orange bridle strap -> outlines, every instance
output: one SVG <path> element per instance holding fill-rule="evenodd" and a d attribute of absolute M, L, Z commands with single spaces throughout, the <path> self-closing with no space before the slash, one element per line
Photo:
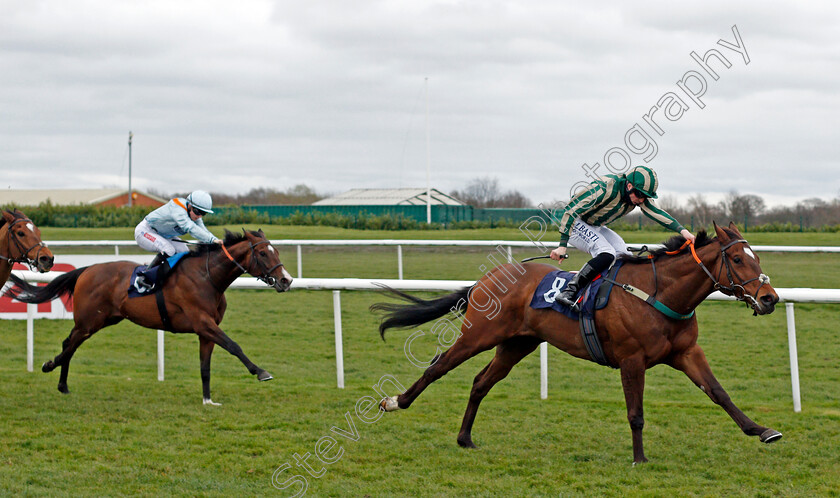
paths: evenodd
<path fill-rule="evenodd" d="M 227 249 L 224 244 L 220 244 L 224 253 L 231 261 L 236 263 L 235 259 L 232 256 Z"/>
<path fill-rule="evenodd" d="M 696 262 L 702 266 L 702 262 L 698 256 L 695 250 L 695 244 L 688 241 L 687 242 L 689 245 L 692 255 Z"/>
<path fill-rule="evenodd" d="M 687 247 L 687 246 L 691 246 L 693 253 L 693 244 L 690 240 L 686 240 L 679 248 L 673 251 L 669 251 L 664 254 L 670 255 L 674 255 L 677 254 Z"/>
<path fill-rule="evenodd" d="M 692 253 L 693 251 L 693 244 L 688 240 L 686 240 L 678 249 L 671 251 L 667 251 L 663 254 L 670 255 L 674 255 L 678 254 L 684 249 L 688 246 L 692 246 Z M 648 254 L 648 259 L 654 259 L 654 255 L 650 254 L 649 256 Z M 697 261 L 697 258 L 695 254 L 695 258 Z"/>

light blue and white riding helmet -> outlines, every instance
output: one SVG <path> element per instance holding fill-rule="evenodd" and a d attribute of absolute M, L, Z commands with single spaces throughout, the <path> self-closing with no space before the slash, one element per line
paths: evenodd
<path fill-rule="evenodd" d="M 187 197 L 187 201 L 196 209 L 205 213 L 213 213 L 212 208 L 212 199 L 209 193 L 201 190 L 195 190 Z"/>

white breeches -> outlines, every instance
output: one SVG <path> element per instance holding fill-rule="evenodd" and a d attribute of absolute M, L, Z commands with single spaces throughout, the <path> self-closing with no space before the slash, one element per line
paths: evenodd
<path fill-rule="evenodd" d="M 573 225 L 569 240 L 569 245 L 581 250 L 589 253 L 593 257 L 602 253 L 608 253 L 614 256 L 618 256 L 624 254 L 630 254 L 627 248 L 627 244 L 619 235 L 609 228 L 605 226 L 596 227 L 588 224 L 579 219 Z"/>
<path fill-rule="evenodd" d="M 135 240 L 142 249 L 153 252 L 164 252 L 167 256 L 171 256 L 179 252 L 186 252 L 189 250 L 187 244 L 181 242 L 169 240 L 156 232 L 148 223 L 145 219 L 135 227 Z"/>

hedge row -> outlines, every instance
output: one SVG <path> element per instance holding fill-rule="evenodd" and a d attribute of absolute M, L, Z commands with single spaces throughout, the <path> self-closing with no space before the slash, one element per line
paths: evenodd
<path fill-rule="evenodd" d="M 353 229 L 374 230 L 418 230 L 512 228 L 519 227 L 522 222 L 508 219 L 480 221 L 461 221 L 444 224 L 438 223 L 429 224 L 399 215 L 371 215 L 363 212 L 355 216 L 332 213 L 296 213 L 287 217 L 274 217 L 252 210 L 233 207 L 222 213 L 209 214 L 205 219 L 206 225 L 265 224 L 311 226 L 330 226 Z M 92 228 L 115 227 L 133 227 L 151 210 L 146 206 L 123 207 L 78 205 L 72 206 L 57 206 L 47 202 L 34 207 L 29 206 L 21 209 L 36 225 L 44 227 L 77 227 Z M 791 223 L 769 223 L 764 225 L 752 225 L 747 228 L 751 232 L 840 232 L 840 224 L 817 227 L 805 227 Z M 612 228 L 623 231 L 641 230 L 638 223 L 619 221 L 612 224 Z M 2 209 L 13 209 L 14 205 L 6 205 Z"/>

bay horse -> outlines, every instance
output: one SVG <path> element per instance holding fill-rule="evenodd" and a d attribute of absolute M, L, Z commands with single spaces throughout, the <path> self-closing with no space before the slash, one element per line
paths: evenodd
<path fill-rule="evenodd" d="M 386 329 L 414 327 L 457 311 L 464 313 L 460 335 L 451 347 L 434 359 L 418 381 L 399 396 L 385 397 L 379 406 L 387 412 L 408 408 L 428 385 L 476 354 L 496 347 L 495 357 L 475 377 L 457 440 L 459 446 L 476 448 L 470 435 L 479 405 L 492 387 L 509 373 L 512 367 L 545 341 L 575 357 L 594 361 L 587 351 L 576 321 L 552 310 L 530 308 L 531 297 L 542 278 L 557 267 L 544 264 L 526 263 L 496 267 L 472 286 L 440 298 L 425 300 L 391 289 L 386 291 L 410 304 L 376 303 L 370 309 L 385 313 L 379 329 L 383 339 Z M 646 369 L 664 363 L 682 372 L 728 414 L 744 433 L 769 443 L 781 438 L 781 433 L 755 423 L 737 408 L 711 371 L 702 349 L 697 343 L 698 327 L 696 316 L 685 319 L 670 318 L 642 300 L 615 286 L 607 307 L 594 313 L 596 329 L 609 365 L 620 370 L 632 440 L 634 464 L 648 461 L 642 448 L 643 396 Z M 647 258 L 628 257 L 614 280 L 643 290 L 677 313 L 687 315 L 716 289 L 745 302 L 758 314 L 771 314 L 779 298 L 760 268 L 759 260 L 733 223 L 724 229 L 715 223 L 716 239 L 700 231 L 695 243 L 687 249 L 685 239 L 677 235 Z"/>
<path fill-rule="evenodd" d="M 45 273 L 53 267 L 54 261 L 54 256 L 47 246 L 41 239 L 41 233 L 38 227 L 18 209 L 12 210 L 2 210 L 0 221 L 0 289 L 4 286 L 10 276 L 14 263 L 25 263 L 34 271 Z"/>
<path fill-rule="evenodd" d="M 219 326 L 226 309 L 225 291 L 236 278 L 247 272 L 283 293 L 290 288 L 292 278 L 281 263 L 277 252 L 261 231 L 244 231 L 241 235 L 227 231 L 222 244 L 202 244 L 192 250 L 170 273 L 161 288 L 169 325 L 164 324 L 154 293 L 138 297 L 128 298 L 129 281 L 136 264 L 128 261 L 103 263 L 77 269 L 60 276 L 44 287 L 33 286 L 12 275 L 16 285 L 8 293 L 17 299 L 29 303 L 42 303 L 66 294 L 74 297 L 74 327 L 63 343 L 61 353 L 43 364 L 42 371 L 47 373 L 61 365 L 58 391 L 68 393 L 67 379 L 70 360 L 80 345 L 99 330 L 127 319 L 143 327 L 166 330 L 176 333 L 195 333 L 199 336 L 200 366 L 204 404 L 219 405 L 212 401 L 210 391 L 210 363 L 214 345 L 218 345 L 239 359 L 260 382 L 273 379 L 270 373 L 251 362 L 239 345 L 227 336 Z"/>

